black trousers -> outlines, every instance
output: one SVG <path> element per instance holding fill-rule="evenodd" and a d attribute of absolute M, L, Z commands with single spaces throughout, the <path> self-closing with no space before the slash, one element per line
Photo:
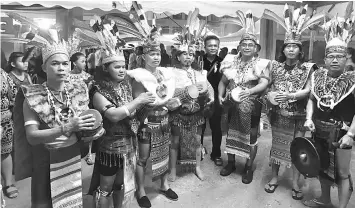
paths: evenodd
<path fill-rule="evenodd" d="M 221 120 L 222 108 L 219 104 L 218 99 L 219 98 L 215 96 L 214 109 L 214 111 L 212 115 L 209 119 L 210 128 L 212 133 L 212 148 L 211 157 L 212 159 L 216 158 L 221 157 L 221 143 L 222 139 Z M 205 123 L 202 127 L 201 142 L 201 144 L 203 144 L 203 140 L 206 127 L 206 121 Z"/>

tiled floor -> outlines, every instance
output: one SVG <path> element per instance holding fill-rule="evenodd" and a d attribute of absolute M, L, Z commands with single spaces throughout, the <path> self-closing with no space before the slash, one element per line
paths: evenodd
<path fill-rule="evenodd" d="M 244 160 L 240 158 L 237 159 L 237 171 L 226 178 L 219 175 L 220 167 L 216 167 L 212 161 L 207 157 L 202 163 L 205 176 L 205 181 L 201 181 L 192 173 L 179 174 L 178 179 L 170 185 L 179 195 L 179 200 L 175 202 L 170 201 L 161 195 L 157 194 L 157 190 L 159 187 L 159 182 L 151 183 L 151 172 L 149 171 L 146 178 L 146 183 L 148 196 L 151 200 L 153 207 L 160 208 L 175 208 L 179 207 L 190 208 L 255 208 L 259 207 L 276 208 L 299 208 L 304 207 L 300 201 L 296 201 L 291 198 L 290 185 L 291 172 L 287 169 L 281 167 L 280 174 L 280 185 L 277 189 L 274 194 L 269 194 L 264 191 L 264 186 L 270 178 L 271 174 L 271 169 L 268 164 L 268 159 L 271 143 L 271 135 L 270 130 L 266 129 L 261 131 L 261 136 L 259 139 L 259 151 L 256 160 L 256 170 L 254 176 L 254 180 L 251 184 L 246 185 L 241 182 L 241 172 L 244 165 Z M 20 192 L 20 196 L 16 199 L 12 200 L 6 199 L 7 203 L 7 208 L 30 208 L 30 179 L 17 182 Z M 315 179 L 302 179 L 303 189 L 306 199 L 320 195 L 319 182 Z M 84 191 L 87 191 L 90 180 L 90 175 L 92 172 L 92 166 L 87 166 L 83 160 Z M 85 201 L 84 208 L 92 208 L 92 196 L 84 196 Z M 206 135 L 204 144 L 206 145 L 209 152 L 211 149 L 211 137 Z M 332 202 L 337 205 L 337 189 L 332 189 Z M 352 167 L 351 171 L 355 176 L 355 155 L 352 161 Z M 350 208 L 355 207 L 355 198 L 353 197 L 348 207 Z M 138 207 L 136 201 L 133 201 L 130 207 L 134 208 Z M 226 154 L 223 155 L 224 162 L 226 162 Z M 222 149 L 224 146 L 225 139 L 223 139 Z M 265 122 L 265 116 L 262 120 Z M 210 135 L 208 131 L 207 135 Z"/>

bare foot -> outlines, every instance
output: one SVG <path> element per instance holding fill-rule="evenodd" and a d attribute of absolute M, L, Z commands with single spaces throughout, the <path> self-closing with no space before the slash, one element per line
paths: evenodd
<path fill-rule="evenodd" d="M 199 168 L 201 167 L 196 167 L 195 171 L 195 175 L 202 181 L 204 181 L 204 176 L 201 169 Z"/>
<path fill-rule="evenodd" d="M 170 173 L 168 177 L 168 181 L 173 182 L 176 180 L 176 168 L 171 168 Z"/>

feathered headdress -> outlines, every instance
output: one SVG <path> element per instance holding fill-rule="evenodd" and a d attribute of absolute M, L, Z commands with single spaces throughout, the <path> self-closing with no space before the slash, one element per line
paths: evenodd
<path fill-rule="evenodd" d="M 326 50 L 326 54 L 334 52 L 346 53 L 347 51 L 347 46 L 348 44 L 351 40 L 354 34 L 355 30 L 355 16 L 351 16 L 352 11 L 353 13 L 353 1 L 350 1 L 347 6 L 344 18 L 338 17 L 337 15 L 333 17 L 330 21 L 326 22 L 323 26 L 323 28 L 325 31 Z"/>
<path fill-rule="evenodd" d="M 146 53 L 153 50 L 157 50 L 160 51 L 160 44 L 159 40 L 160 34 L 160 28 L 154 27 L 156 26 L 150 27 L 149 25 L 143 9 L 142 10 L 142 6 L 135 1 L 132 1 L 132 6 L 130 12 L 129 17 L 132 21 L 142 36 L 143 42 L 142 47 L 143 45 L 143 52 Z"/>
<path fill-rule="evenodd" d="M 186 25 L 183 28 L 183 29 L 182 33 L 177 33 L 173 40 L 177 42 L 180 47 L 179 46 L 179 51 L 197 50 L 201 50 L 203 46 L 203 36 L 205 31 L 206 33 L 205 25 L 206 27 L 206 20 L 199 20 L 198 16 L 199 14 L 199 10 L 200 9 L 196 8 L 195 9 L 192 13 L 192 11 L 189 12 Z"/>
<path fill-rule="evenodd" d="M 298 44 L 302 44 L 301 39 L 301 34 L 308 28 L 314 25 L 318 24 L 324 19 L 325 13 L 321 13 L 311 16 L 307 15 L 308 4 L 303 7 L 300 3 L 300 7 L 296 9 L 290 8 L 286 2 L 284 9 L 284 13 L 283 18 L 280 17 L 273 12 L 267 9 L 266 8 L 264 12 L 263 17 L 267 19 L 272 20 L 281 25 L 286 31 L 285 37 L 284 44 L 294 43 Z"/>
<path fill-rule="evenodd" d="M 6 13 L 9 17 L 14 19 L 24 24 L 28 24 L 30 25 L 32 29 L 36 30 L 36 32 L 32 31 L 26 34 L 25 40 L 26 39 L 30 40 L 29 44 L 32 44 L 40 47 L 42 50 L 43 63 L 44 63 L 52 56 L 56 54 L 64 54 L 68 56 L 69 57 L 68 49 L 68 45 L 67 44 L 64 40 L 60 38 L 57 28 L 43 29 L 41 28 L 33 21 L 32 20 L 17 14 L 15 13 L 10 12 Z"/>
<path fill-rule="evenodd" d="M 244 30 L 244 34 L 243 32 L 240 42 L 244 41 L 245 40 L 253 40 L 257 45 L 258 43 L 258 42 L 256 34 L 255 24 L 251 10 L 248 10 L 245 14 L 241 11 L 239 10 L 237 11 L 236 12 L 238 18 L 239 18 L 242 28 Z"/>
<path fill-rule="evenodd" d="M 97 47 L 102 49 L 101 54 L 101 59 L 102 57 L 101 63 L 104 64 L 116 61 L 125 61 L 124 57 L 122 53 L 119 49 L 119 47 L 125 44 L 124 41 L 118 38 L 119 32 L 116 24 L 114 21 L 106 19 L 105 16 L 101 17 L 95 15 L 93 19 L 90 20 L 90 25 L 92 30 L 81 28 L 75 28 L 76 33 L 79 39 L 86 42 L 93 47 Z"/>

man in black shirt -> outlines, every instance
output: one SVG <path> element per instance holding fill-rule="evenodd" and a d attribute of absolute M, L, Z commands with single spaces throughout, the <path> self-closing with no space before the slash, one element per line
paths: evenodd
<path fill-rule="evenodd" d="M 221 122 L 221 118 L 222 108 L 217 101 L 218 101 L 218 88 L 219 82 L 222 76 L 220 69 L 220 63 L 224 60 L 217 55 L 220 41 L 218 37 L 214 36 L 207 36 L 204 41 L 205 49 L 206 53 L 203 57 L 203 69 L 208 71 L 208 75 L 207 78 L 214 90 L 215 99 L 213 115 L 209 118 L 209 122 L 212 133 L 212 151 L 210 156 L 217 166 L 222 166 L 223 162 L 221 158 L 221 147 L 220 149 L 222 139 Z M 203 145 L 203 140 L 204 132 L 207 124 L 205 124 L 202 131 L 201 142 Z"/>

